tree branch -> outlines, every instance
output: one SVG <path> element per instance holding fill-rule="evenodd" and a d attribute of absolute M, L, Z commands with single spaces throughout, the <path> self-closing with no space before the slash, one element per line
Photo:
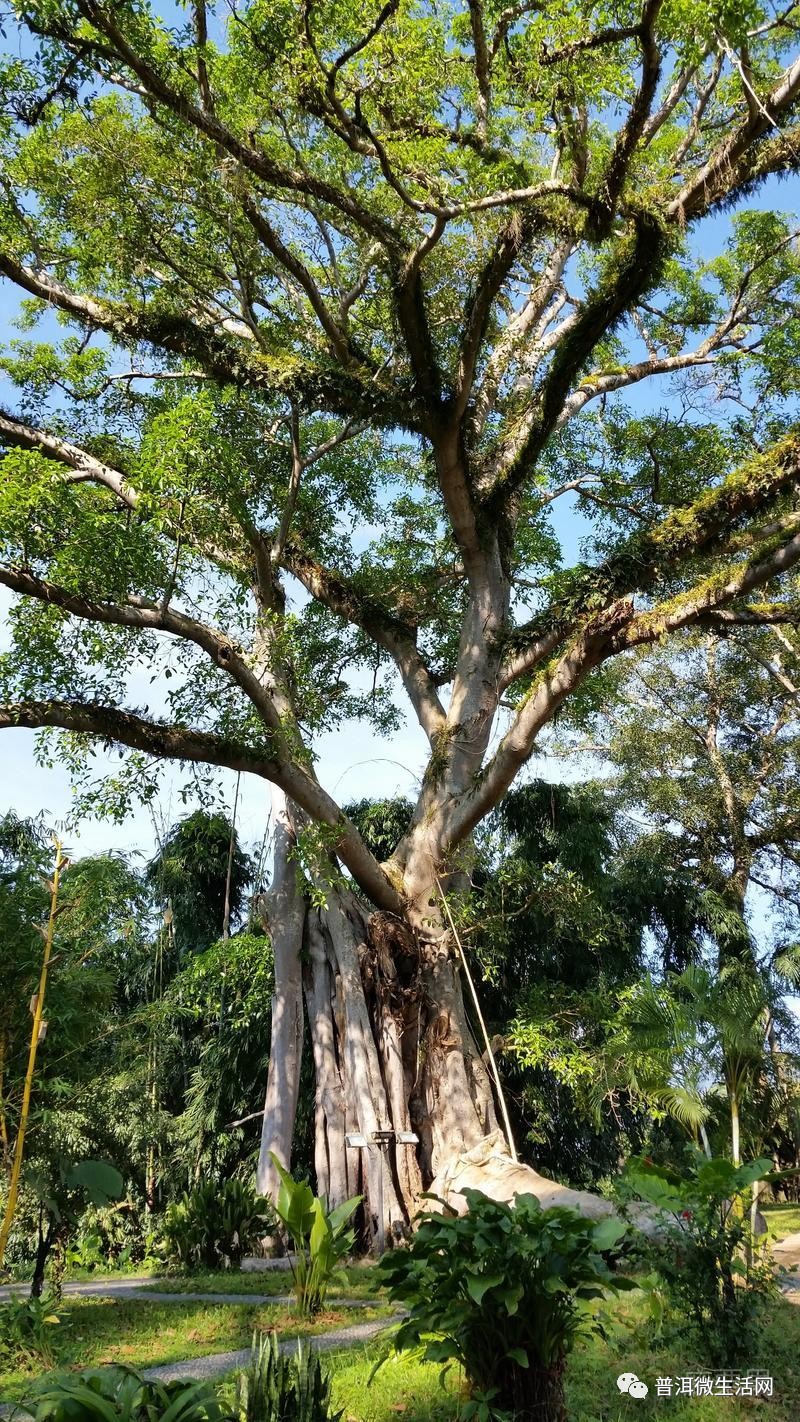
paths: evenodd
<path fill-rule="evenodd" d="M 556 421 L 555 429 L 560 429 L 590 402 L 604 395 L 630 386 L 657 375 L 674 373 L 714 364 L 716 345 L 710 338 L 700 349 L 673 356 L 653 357 L 636 363 L 623 370 L 607 374 L 588 374 L 581 382 L 578 388 L 568 396 Z"/>
<path fill-rule="evenodd" d="M 699 135 L 703 117 L 720 81 L 724 65 L 724 53 L 718 52 L 715 56 L 706 82 L 700 86 L 688 126 L 673 158 L 676 171 L 680 171 L 680 166 L 691 150 Z"/>
<path fill-rule="evenodd" d="M 431 741 L 444 725 L 446 717 L 438 695 L 436 681 L 416 646 L 416 630 L 379 603 L 365 596 L 340 576 L 318 562 L 295 542 L 288 540 L 282 559 L 283 566 L 298 579 L 313 597 L 342 619 L 360 628 L 391 655 L 396 664 L 420 724 Z"/>
<path fill-rule="evenodd" d="M 285 244 L 275 229 L 261 211 L 250 195 L 245 193 L 241 198 L 242 209 L 256 234 L 270 253 L 291 276 L 305 294 L 312 309 L 329 341 L 334 355 L 345 365 L 349 364 L 353 355 L 346 331 L 340 326 L 329 309 L 311 273 L 305 265 Z"/>
<path fill-rule="evenodd" d="M 783 820 L 775 822 L 762 830 L 746 836 L 747 841 L 752 850 L 756 851 L 775 846 L 800 841 L 800 816 L 790 816 Z"/>
<path fill-rule="evenodd" d="M 622 27 L 609 26 L 557 48 L 551 51 L 543 42 L 539 63 L 544 67 L 554 66 L 588 51 L 612 45 L 623 43 L 628 40 L 639 38 L 641 34 L 641 24 Z"/>
<path fill-rule="evenodd" d="M 447 849 L 454 847 L 463 840 L 500 799 L 531 755 L 536 738 L 543 726 L 549 722 L 566 699 L 603 659 L 606 642 L 619 621 L 625 622 L 632 613 L 632 599 L 621 599 L 595 618 L 548 672 L 543 675 L 522 705 L 491 759 L 475 779 L 474 787 L 449 813 L 447 823 Z"/>
<path fill-rule="evenodd" d="M 476 433 L 480 434 L 488 416 L 495 407 L 498 392 L 511 360 L 531 331 L 535 345 L 546 317 L 550 320 L 549 308 L 559 288 L 567 262 L 573 250 L 574 242 L 572 237 L 556 246 L 522 308 L 510 319 L 500 335 L 489 358 L 475 399 L 473 419 Z"/>
<path fill-rule="evenodd" d="M 468 6 L 473 45 L 475 75 L 478 93 L 476 106 L 477 118 L 476 129 L 480 138 L 486 137 L 491 101 L 491 70 L 481 0 L 468 0 Z"/>
<path fill-rule="evenodd" d="M 499 236 L 489 259 L 478 276 L 466 312 L 460 347 L 459 363 L 453 399 L 453 417 L 460 420 L 471 396 L 476 368 L 496 298 L 526 242 L 530 239 L 537 226 L 535 215 L 527 214 L 523 217 L 512 214 Z"/>
<path fill-rule="evenodd" d="M 291 449 L 291 470 L 288 490 L 279 525 L 270 553 L 272 565 L 277 567 L 282 560 L 299 492 L 300 483 L 305 466 L 302 456 L 300 444 L 300 424 L 297 408 L 293 405 L 290 417 Z"/>
<path fill-rule="evenodd" d="M 151 721 L 135 713 L 90 702 L 32 701 L 0 705 L 0 729 L 16 728 L 31 729 L 53 727 L 91 736 L 104 742 L 125 745 L 156 757 L 214 765 L 253 774 L 278 785 L 319 823 L 328 825 L 338 833 L 333 847 L 354 879 L 376 905 L 392 913 L 403 913 L 403 901 L 363 842 L 357 831 L 328 794 L 299 766 L 261 755 L 235 741 L 190 728 Z"/>
<path fill-rule="evenodd" d="M 598 664 L 628 649 L 660 640 L 665 634 L 697 623 L 702 614 L 766 583 L 800 563 L 800 533 L 787 544 L 757 562 L 744 565 L 724 583 L 710 582 L 692 590 L 673 602 L 636 616 L 632 598 L 622 598 L 595 616 L 549 672 L 545 673 L 532 689 L 488 765 L 481 772 L 472 791 L 459 802 L 447 818 L 447 849 L 451 849 L 464 839 L 505 793 L 523 764 L 529 759 L 539 732 L 548 723 L 565 700 Z"/>
<path fill-rule="evenodd" d="M 745 652 L 749 659 L 762 667 L 768 674 L 787 694 L 793 700 L 800 700 L 800 689 L 784 672 L 778 661 L 760 656 L 750 645 L 744 647 Z M 736 639 L 740 646 L 742 645 L 741 639 Z"/>
<path fill-rule="evenodd" d="M 697 61 L 679 72 L 659 108 L 647 121 L 642 132 L 642 140 L 645 145 L 649 144 L 655 135 L 670 117 L 697 72 L 697 70 L 707 57 L 710 51 L 710 46 L 705 46 Z"/>
<path fill-rule="evenodd" d="M 124 506 L 134 510 L 138 505 L 139 494 L 120 472 L 102 462 L 80 447 L 28 425 L 6 412 L 0 412 L 0 446 L 15 446 L 37 450 L 72 471 L 61 476 L 64 484 L 91 483 L 110 489 Z M 209 540 L 196 545 L 199 551 L 220 567 L 240 576 L 242 571 L 235 557 Z M 245 520 L 238 519 L 246 534 Z"/>
<path fill-rule="evenodd" d="M 50 700 L 0 704 L 0 729 L 34 729 L 52 727 L 92 736 L 108 744 L 114 743 L 131 747 L 156 757 L 208 764 L 250 773 L 279 783 L 280 767 L 277 760 L 261 756 L 250 747 L 225 738 L 191 728 L 152 721 L 134 712 L 93 702 L 68 702 Z"/>
<path fill-rule="evenodd" d="M 338 446 L 350 431 L 339 432 L 302 462 L 298 444 L 293 445 L 293 471 L 290 491 L 272 553 L 250 519 L 238 519 L 252 547 L 270 601 L 271 568 L 280 564 L 296 576 L 313 596 L 344 619 L 359 626 L 393 657 L 422 727 L 430 738 L 441 728 L 445 714 L 438 697 L 436 681 L 417 650 L 415 630 L 378 603 L 360 594 L 334 573 L 325 568 L 294 544 L 285 547 L 301 470 Z M 126 626 L 162 630 L 195 642 L 232 676 L 270 726 L 279 729 L 281 723 L 266 689 L 224 635 L 182 614 L 136 598 L 123 608 L 74 595 L 22 569 L 0 569 L 0 581 L 22 594 L 37 597 L 88 619 Z M 28 426 L 8 415 L 0 413 L 0 435 L 8 442 L 39 450 L 76 471 L 67 479 L 96 482 L 111 489 L 130 509 L 136 507 L 138 495 L 119 473 L 76 446 Z"/>
<path fill-rule="evenodd" d="M 510 636 L 510 652 L 501 669 L 500 686 L 504 691 L 517 677 L 527 674 L 578 628 L 591 609 L 601 603 L 606 607 L 634 592 L 647 592 L 686 561 L 728 543 L 745 520 L 761 511 L 788 489 L 797 487 L 800 477 L 800 439 L 792 434 L 768 451 L 749 460 L 715 488 L 706 491 L 691 507 L 675 510 L 654 527 L 637 533 L 623 543 L 604 563 L 594 568 L 583 566 L 571 594 L 560 603 L 554 603 Z M 773 539 L 785 532 L 782 522 L 770 532 Z M 697 613 L 716 610 L 712 600 L 706 609 L 697 608 Z M 793 528 L 793 515 L 787 517 L 786 528 Z M 722 601 L 732 601 L 734 593 Z"/>
<path fill-rule="evenodd" d="M 699 589 L 691 590 L 675 599 L 668 610 L 658 607 L 633 617 L 614 647 L 614 652 L 658 640 L 661 636 L 699 622 L 705 615 L 746 594 L 790 570 L 800 561 L 800 533 L 779 548 L 754 563 L 746 563 L 724 583 L 719 584 L 713 579 Z"/>
<path fill-rule="evenodd" d="M 665 247 L 665 236 L 659 223 L 644 212 L 634 220 L 634 230 L 623 246 L 614 276 L 589 296 L 570 333 L 557 350 L 536 402 L 535 412 L 521 445 L 514 441 L 498 460 L 499 468 L 485 501 L 489 513 L 499 514 L 514 496 L 535 464 L 557 424 L 571 387 L 598 341 L 608 333 L 628 308 L 656 279 Z"/>
<path fill-rule="evenodd" d="M 207 26 L 207 18 L 205 0 L 193 0 L 193 9 L 195 36 L 197 52 L 197 72 L 198 86 L 201 96 L 204 112 L 214 114 L 214 104 L 208 76 L 205 53 L 208 39 Z"/>
<path fill-rule="evenodd" d="M 731 627 L 742 626 L 757 626 L 800 625 L 800 607 L 781 607 L 773 610 L 762 611 L 756 608 L 718 610 L 703 615 L 700 620 L 700 625 L 724 631 Z"/>
<path fill-rule="evenodd" d="M 150 96 L 238 161 L 242 167 L 279 189 L 302 193 L 325 203 L 348 216 L 363 230 L 389 247 L 397 246 L 397 237 L 390 223 L 364 206 L 346 189 L 342 189 L 311 173 L 282 166 L 253 144 L 244 142 L 213 115 L 199 108 L 173 89 L 151 64 L 130 45 L 110 14 L 92 0 L 77 0 L 77 9 L 109 42 L 117 59 L 132 71 Z M 52 30 L 62 41 L 69 42 L 72 36 L 59 31 L 57 26 Z"/>
<path fill-rule="evenodd" d="M 784 73 L 779 82 L 739 127 L 712 154 L 700 170 L 693 174 L 667 209 L 667 217 L 683 224 L 708 212 L 714 205 L 731 197 L 736 190 L 776 169 L 769 166 L 770 157 L 758 151 L 756 141 L 772 128 L 779 126 L 779 121 L 791 108 L 800 91 L 800 56 Z M 785 166 L 799 167 L 800 160 L 788 134 L 780 134 L 773 144 L 785 145 L 784 156 L 791 152 L 793 161 Z"/>
<path fill-rule="evenodd" d="M 71 476 L 66 476 L 69 482 L 94 482 L 109 488 L 123 504 L 131 508 L 136 506 L 138 495 L 120 473 L 72 443 L 28 425 L 7 412 L 0 411 L 0 444 L 40 451 L 48 457 L 66 465 L 74 471 Z"/>
<path fill-rule="evenodd" d="M 255 389 L 291 398 L 297 394 L 340 415 L 368 417 L 386 427 L 401 427 L 420 432 L 409 401 L 385 394 L 373 381 L 363 382 L 356 372 L 338 367 L 317 367 L 297 359 L 287 362 L 249 347 L 247 343 L 209 324 L 202 326 L 183 315 L 138 310 L 75 293 L 42 270 L 27 267 L 9 255 L 0 253 L 0 273 L 28 292 L 74 316 L 77 321 L 108 332 L 120 340 L 142 342 L 192 360 L 220 383 Z"/>
<path fill-rule="evenodd" d="M 60 608 L 72 615 L 89 621 L 141 630 L 163 631 L 198 646 L 237 684 L 260 715 L 269 731 L 276 739 L 276 747 L 286 750 L 282 722 L 271 698 L 233 641 L 217 630 L 173 608 L 149 601 L 136 595 L 130 595 L 122 605 L 90 598 L 71 591 L 38 576 L 26 569 L 0 566 L 0 583 L 17 593 Z"/>
<path fill-rule="evenodd" d="M 386 0 L 377 17 L 366 33 L 340 53 L 331 67 L 331 71 L 334 76 L 352 59 L 366 48 L 379 33 L 387 22 L 396 12 L 399 7 L 399 0 Z"/>
<path fill-rule="evenodd" d="M 663 0 L 645 0 L 638 35 L 642 50 L 642 75 L 640 85 L 625 122 L 617 137 L 603 180 L 603 191 L 610 215 L 615 211 L 632 156 L 643 133 L 656 93 L 661 67 L 660 51 L 654 36 L 654 28 Z"/>

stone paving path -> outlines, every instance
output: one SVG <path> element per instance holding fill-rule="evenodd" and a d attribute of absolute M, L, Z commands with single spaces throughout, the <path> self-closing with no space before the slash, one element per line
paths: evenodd
<path fill-rule="evenodd" d="M 161 1281 L 156 1276 L 143 1275 L 117 1279 L 68 1282 L 62 1286 L 63 1295 L 127 1296 L 132 1292 L 140 1291 L 147 1285 Z M 16 1296 L 26 1296 L 31 1288 L 28 1282 L 8 1285 L 0 1286 L 0 1301 Z"/>
<path fill-rule="evenodd" d="M 783 1273 L 779 1281 L 781 1290 L 790 1302 L 800 1305 L 800 1231 L 788 1236 L 773 1246 L 773 1256 L 780 1271 L 793 1271 Z"/>
<path fill-rule="evenodd" d="M 271 1304 L 285 1306 L 294 1302 L 294 1296 L 289 1294 L 208 1292 L 204 1291 L 178 1292 L 154 1290 L 148 1286 L 161 1281 L 152 1276 L 141 1276 L 125 1279 L 66 1283 L 62 1290 L 64 1296 L 115 1298 L 151 1302 L 181 1303 L 188 1302 L 205 1302 L 213 1304 L 249 1304 L 258 1305 Z M 368 1307 L 377 1301 L 368 1298 L 355 1300 L 331 1298 L 328 1305 L 339 1307 Z M 0 1287 L 0 1302 L 13 1296 L 26 1296 L 30 1286 L 25 1284 Z"/>
<path fill-rule="evenodd" d="M 236 1368 L 246 1367 L 250 1357 L 250 1348 L 243 1350 L 211 1355 L 142 1370 L 145 1377 L 170 1381 L 178 1379 L 211 1379 L 222 1375 Z M 316 1351 L 328 1351 L 352 1346 L 357 1343 L 368 1341 L 381 1331 L 399 1322 L 403 1315 L 395 1314 L 373 1322 L 357 1324 L 308 1337 L 308 1341 Z M 295 1352 L 298 1338 L 294 1336 L 282 1338 L 279 1345 L 282 1353 Z"/>
<path fill-rule="evenodd" d="M 246 1367 L 250 1358 L 250 1348 L 214 1354 L 139 1370 L 144 1377 L 163 1381 L 184 1380 L 211 1380 L 238 1368 Z M 323 1352 L 349 1347 L 360 1342 L 367 1342 L 383 1330 L 399 1322 L 403 1315 L 395 1314 L 372 1322 L 357 1324 L 308 1337 L 308 1341 L 315 1350 Z M 16 1422 L 28 1422 L 29 1414 L 13 1404 L 0 1404 L 0 1418 L 12 1419 Z M 297 1346 L 298 1336 L 281 1338 L 279 1346 L 282 1353 L 293 1353 Z"/>

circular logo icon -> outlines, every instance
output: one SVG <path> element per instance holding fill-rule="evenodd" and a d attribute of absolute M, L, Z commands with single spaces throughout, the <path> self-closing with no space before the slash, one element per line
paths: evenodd
<path fill-rule="evenodd" d="M 617 1385 L 620 1392 L 625 1393 L 634 1398 L 643 1398 L 647 1396 L 649 1390 L 647 1385 L 643 1382 L 639 1380 L 637 1375 L 632 1372 L 626 1372 L 619 1375 L 617 1379 Z"/>

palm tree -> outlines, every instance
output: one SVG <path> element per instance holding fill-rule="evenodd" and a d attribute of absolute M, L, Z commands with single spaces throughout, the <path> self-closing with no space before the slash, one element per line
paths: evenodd
<path fill-rule="evenodd" d="M 764 968 L 730 959 L 717 974 L 694 964 L 658 983 L 648 977 L 632 991 L 622 1006 L 613 1047 L 618 1063 L 627 1074 L 626 1084 L 683 1123 L 711 1155 L 706 1124 L 713 1115 L 714 1097 L 723 1094 L 730 1123 L 730 1153 L 735 1166 L 741 1163 L 743 1108 L 747 1108 L 750 1144 L 758 1150 L 790 1096 L 797 1094 L 788 1056 L 776 1050 L 776 1023 L 790 1031 L 783 999 L 797 957 L 780 955 Z"/>

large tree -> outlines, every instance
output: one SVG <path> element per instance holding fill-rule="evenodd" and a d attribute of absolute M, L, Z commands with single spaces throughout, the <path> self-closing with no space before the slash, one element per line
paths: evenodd
<path fill-rule="evenodd" d="M 796 494 L 800 448 L 791 424 L 800 335 L 795 231 L 785 214 L 743 207 L 771 176 L 800 169 L 799 69 L 793 8 L 670 0 L 537 4 L 299 3 L 186 4 L 171 20 L 143 0 L 42 0 L 13 7 L 24 37 L 5 69 L 0 270 L 24 296 L 29 336 L 6 351 L 4 367 L 21 391 L 16 411 L 1 414 L 3 581 L 18 596 L 1 692 L 0 725 L 62 729 L 73 761 L 89 741 L 128 747 L 149 794 L 154 757 L 251 772 L 273 786 L 276 864 L 265 908 L 274 944 L 276 984 L 260 1185 L 271 1186 L 270 1147 L 288 1160 L 299 1078 L 305 996 L 317 1081 L 317 1179 L 334 1199 L 352 1192 L 359 1166 L 344 1131 L 417 1128 L 420 1153 L 398 1149 L 384 1193 L 387 1227 L 401 1227 L 421 1181 L 505 1193 L 523 1184 L 551 1200 L 560 1192 L 505 1154 L 487 1068 L 469 1027 L 440 891 L 456 895 L 469 864 L 471 835 L 530 758 L 541 732 L 568 699 L 601 687 L 608 659 L 690 625 L 793 616 L 775 581 L 800 558 Z M 396 680 L 431 746 L 410 828 L 381 863 L 315 774 L 314 732 L 352 715 L 392 730 Z M 588 561 L 560 568 L 550 513 L 573 494 L 608 516 Z M 125 704 L 131 673 L 149 662 L 159 686 L 156 710 Z M 621 392 L 645 385 L 650 413 L 621 405 Z M 656 380 L 680 383 L 670 398 L 653 393 Z M 56 342 L 50 311 L 67 330 Z"/>
<path fill-rule="evenodd" d="M 736 629 L 723 641 L 709 635 L 684 634 L 681 642 L 635 658 L 611 719 L 609 747 L 619 802 L 631 808 L 651 828 L 653 845 L 685 873 L 690 873 L 704 893 L 706 926 L 717 945 L 719 969 L 731 957 L 764 962 L 768 946 L 763 906 L 777 911 L 778 923 L 771 925 L 779 945 L 798 936 L 798 872 L 800 861 L 800 785 L 797 780 L 800 745 L 800 688 L 797 684 L 798 640 L 796 629 L 776 627 Z M 753 930 L 753 907 L 761 907 L 761 924 Z"/>

